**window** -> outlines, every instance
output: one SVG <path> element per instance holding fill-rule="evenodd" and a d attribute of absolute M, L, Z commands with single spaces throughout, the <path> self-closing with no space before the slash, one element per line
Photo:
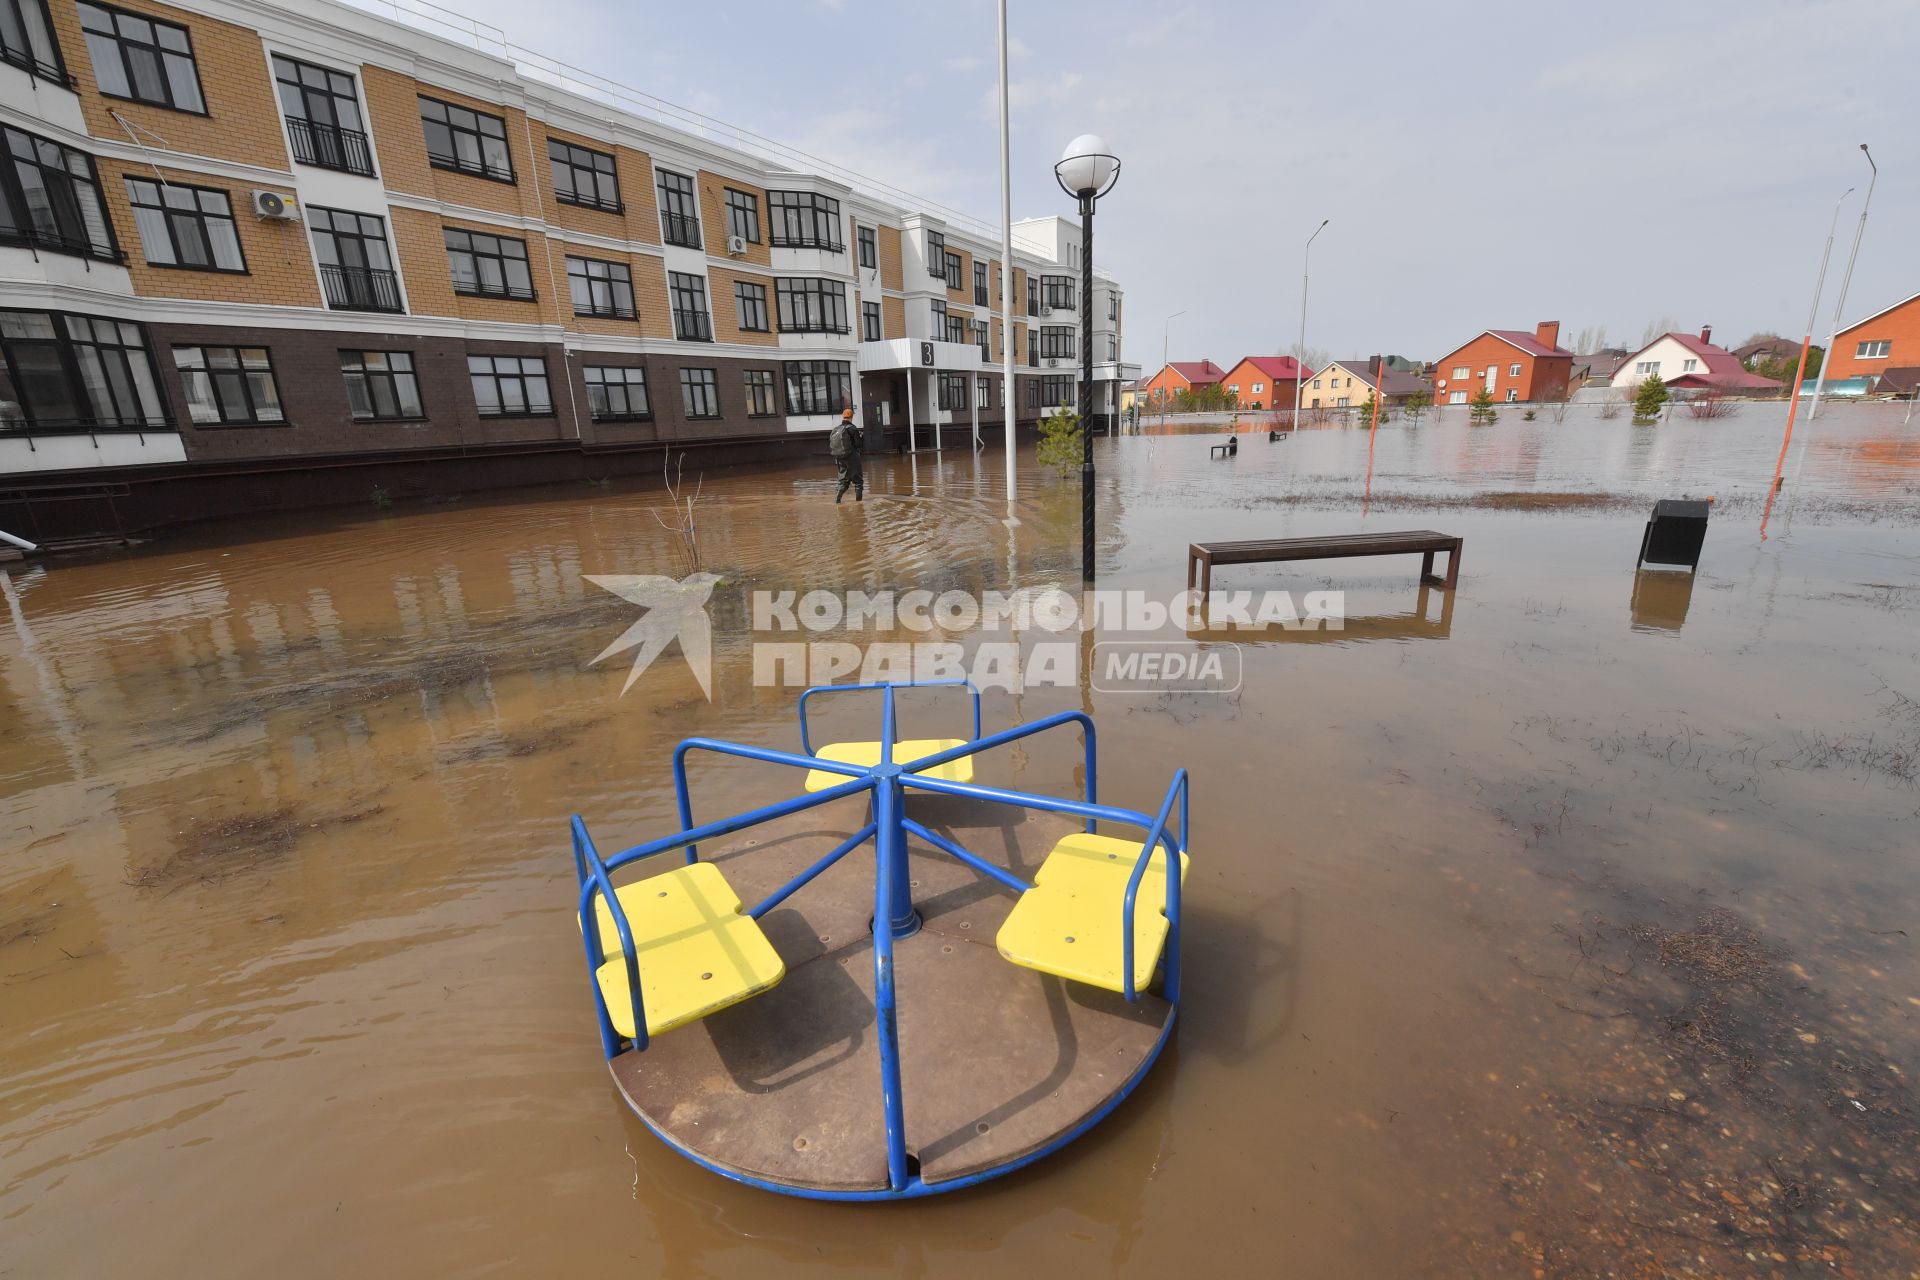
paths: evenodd
<path fill-rule="evenodd" d="M 975 341 L 979 348 L 984 363 L 991 363 L 992 357 L 990 342 L 990 325 L 986 320 L 976 319 L 973 324 Z"/>
<path fill-rule="evenodd" d="M 944 277 L 948 288 L 954 290 L 962 289 L 962 257 L 958 254 L 948 251 L 945 255 L 945 264 Z"/>
<path fill-rule="evenodd" d="M 663 237 L 668 244 L 701 249 L 700 228 L 694 184 L 690 177 L 662 169 L 658 171 L 657 186 Z"/>
<path fill-rule="evenodd" d="M 1039 286 L 1037 278 L 1029 276 L 1027 282 L 1027 315 L 1036 317 L 1039 313 Z"/>
<path fill-rule="evenodd" d="M 944 341 L 947 329 L 947 304 L 941 300 L 933 300 L 930 305 L 930 336 L 937 341 Z"/>
<path fill-rule="evenodd" d="M 70 83 L 44 0 L 0 0 L 0 60 L 18 67 L 33 75 L 63 86 Z"/>
<path fill-rule="evenodd" d="M 393 271 L 381 217 L 308 205 L 305 211 L 329 308 L 399 313 L 402 309 L 397 277 Z"/>
<path fill-rule="evenodd" d="M 1030 328 L 1027 332 L 1027 365 L 1037 367 L 1038 363 L 1038 334 L 1036 330 Z"/>
<path fill-rule="evenodd" d="M 1510 388 L 1506 394 L 1506 402 L 1511 403 L 1517 402 L 1518 396 L 1518 392 L 1517 388 Z"/>
<path fill-rule="evenodd" d="M 938 407 L 945 411 L 954 411 L 968 409 L 968 376 L 964 374 L 942 372 L 938 376 Z"/>
<path fill-rule="evenodd" d="M 984 411 L 993 407 L 992 400 L 993 379 L 983 376 L 976 379 L 977 406 Z"/>
<path fill-rule="evenodd" d="M 82 1 L 76 7 L 101 94 L 197 114 L 206 112 L 189 34 L 183 26 Z M 10 10 L 0 10 L 0 17 L 11 16 Z"/>
<path fill-rule="evenodd" d="M 626 264 L 568 256 L 566 261 L 574 314 L 631 319 L 636 314 L 630 267 Z"/>
<path fill-rule="evenodd" d="M 778 415 L 778 406 L 775 375 L 772 370 L 747 370 L 744 375 L 748 417 L 769 417 Z"/>
<path fill-rule="evenodd" d="M 267 349 L 258 347 L 189 347 L 174 347 L 175 362 L 181 376 L 191 420 L 200 426 L 286 425 Z"/>
<path fill-rule="evenodd" d="M 754 194 L 729 187 L 725 189 L 725 201 L 727 212 L 729 235 L 741 238 L 750 243 L 760 243 L 761 238 L 760 231 L 758 199 Z"/>
<path fill-rule="evenodd" d="M 851 365 L 847 362 L 825 361 L 798 361 L 785 364 L 787 410 L 790 415 L 806 415 L 835 414 L 852 403 Z"/>
<path fill-rule="evenodd" d="M 1469 367 L 1463 366 L 1457 366 L 1452 369 L 1451 376 L 1453 380 L 1464 380 L 1471 376 L 1471 371 Z M 1313 385 L 1317 388 L 1319 384 L 1317 380 Z"/>
<path fill-rule="evenodd" d="M 203 270 L 246 272 L 246 267 L 227 193 L 218 190 L 172 184 L 163 187 L 156 181 L 127 178 L 126 188 L 147 263 Z"/>
<path fill-rule="evenodd" d="M 1076 355 L 1076 336 L 1072 327 L 1062 326 L 1045 326 L 1040 329 L 1041 341 L 1040 353 L 1044 358 L 1070 358 Z"/>
<path fill-rule="evenodd" d="M 1110 291 L 1108 295 L 1109 300 L 1108 319 L 1117 323 L 1120 317 L 1120 299 L 1118 293 Z"/>
<path fill-rule="evenodd" d="M 652 417 L 644 368 L 633 367 L 600 367 L 588 366 L 584 370 L 591 419 L 595 421 L 633 421 L 646 420 Z"/>
<path fill-rule="evenodd" d="M 1696 370 L 1698 366 L 1698 359 L 1691 358 L 1683 359 L 1683 373 L 1692 372 Z"/>
<path fill-rule="evenodd" d="M 1042 297 L 1043 305 L 1050 308 L 1073 310 L 1076 304 L 1074 282 L 1070 276 L 1050 275 L 1042 278 Z"/>
<path fill-rule="evenodd" d="M 341 371 L 345 382 L 351 414 L 356 421 L 398 421 L 421 420 L 424 416 L 412 352 L 398 351 L 342 350 L 339 354 Z"/>
<path fill-rule="evenodd" d="M 165 428 L 168 419 L 141 326 L 130 323 L 69 314 L 0 310 L 0 435 L 8 431 L 42 431 Z"/>
<path fill-rule="evenodd" d="M 1346 396 L 1341 396 L 1336 399 L 1336 407 L 1350 407 L 1350 397 Z"/>
<path fill-rule="evenodd" d="M 537 296 L 531 282 L 526 243 L 522 240 L 486 233 L 444 228 L 443 234 L 454 291 L 459 294 L 531 300 Z"/>
<path fill-rule="evenodd" d="M 1027 404 L 1029 408 L 1038 408 L 1040 404 L 1040 395 L 1041 389 L 1038 379 L 1029 379 L 1026 384 L 1027 390 Z"/>
<path fill-rule="evenodd" d="M 277 92 L 295 160 L 303 164 L 368 176 L 375 174 L 353 76 L 275 54 L 272 59 Z"/>
<path fill-rule="evenodd" d="M 557 139 L 548 138 L 551 177 L 556 197 L 560 202 L 614 212 L 622 211 L 615 156 Z"/>
<path fill-rule="evenodd" d="M 1044 403 L 1050 406 L 1066 405 L 1072 403 L 1074 391 L 1074 379 L 1069 376 L 1048 376 L 1039 380 Z"/>
<path fill-rule="evenodd" d="M 1228 384 L 1226 389 L 1229 392 L 1237 396 L 1240 390 L 1239 384 Z"/>
<path fill-rule="evenodd" d="M 710 368 L 682 368 L 679 373 L 685 416 L 690 419 L 707 419 L 719 417 L 716 372 Z"/>
<path fill-rule="evenodd" d="M 764 285 L 745 281 L 735 281 L 737 319 L 737 327 L 744 331 L 769 332 L 766 289 Z"/>
<path fill-rule="evenodd" d="M 861 306 L 862 316 L 862 337 L 864 341 L 874 342 L 882 340 L 882 308 L 879 302 L 863 302 Z"/>
<path fill-rule="evenodd" d="M 929 275 L 933 278 L 944 279 L 946 274 L 945 259 L 946 253 L 943 233 L 930 230 L 926 232 L 926 257 Z"/>
<path fill-rule="evenodd" d="M 875 228 L 870 227 L 856 227 L 858 245 L 859 265 L 863 268 L 877 269 L 877 245 Z"/>
<path fill-rule="evenodd" d="M 811 193 L 771 191 L 767 192 L 771 244 L 776 247 L 811 247 L 842 253 L 844 247 L 840 227 L 840 205 L 836 199 Z"/>
<path fill-rule="evenodd" d="M 1264 390 L 1264 382 L 1253 382 L 1250 388 L 1250 394 L 1257 395 L 1262 394 Z"/>
<path fill-rule="evenodd" d="M 1467 397 L 1465 392 L 1456 390 L 1449 393 L 1448 404 L 1465 404 Z"/>
<path fill-rule="evenodd" d="M 429 162 L 433 167 L 451 170 L 512 184 L 515 176 L 503 118 L 421 95 L 418 100 Z"/>
<path fill-rule="evenodd" d="M 107 220 L 97 174 L 90 155 L 11 127 L 0 128 L 6 150 L 0 166 L 0 243 L 23 244 L 62 253 L 118 262 L 120 255 Z"/>
<path fill-rule="evenodd" d="M 710 316 L 708 310 L 704 276 L 670 271 L 668 275 L 670 300 L 676 338 L 691 341 L 711 341 L 713 337 Z"/>
<path fill-rule="evenodd" d="M 846 304 L 845 286 L 842 282 L 815 278 L 783 278 L 775 281 L 779 321 L 783 332 L 818 332 L 845 333 L 849 331 Z"/>
<path fill-rule="evenodd" d="M 982 262 L 975 262 L 973 271 L 975 304 L 983 306 L 988 305 L 987 265 Z"/>
<path fill-rule="evenodd" d="M 1886 358 L 1890 357 L 1891 340 L 1870 340 L 1858 342 L 1856 350 L 1856 359 L 1875 359 Z"/>
<path fill-rule="evenodd" d="M 478 413 L 484 417 L 519 416 L 552 416 L 553 410 L 549 383 L 544 359 L 540 357 L 496 356 L 468 356 L 470 379 Z"/>
<path fill-rule="evenodd" d="M 1322 380 L 1317 377 L 1313 380 L 1312 385 L 1313 389 L 1321 389 L 1322 385 Z"/>
<path fill-rule="evenodd" d="M 1659 373 L 1660 361 L 1641 361 L 1636 364 L 1636 373 L 1643 378 Z"/>
<path fill-rule="evenodd" d="M 969 320 L 962 315 L 947 314 L 944 338 L 946 342 L 961 344 L 968 342 L 969 338 Z"/>

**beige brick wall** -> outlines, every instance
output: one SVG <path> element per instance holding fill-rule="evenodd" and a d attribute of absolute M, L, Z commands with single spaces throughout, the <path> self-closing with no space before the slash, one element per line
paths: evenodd
<path fill-rule="evenodd" d="M 646 336 L 651 337 L 671 336 L 671 322 L 667 307 L 665 281 L 660 258 L 647 254 L 627 254 L 555 240 L 546 241 L 553 273 L 556 309 L 569 331 L 624 337 Z M 566 259 L 571 256 L 626 264 L 632 279 L 636 315 L 635 319 L 574 315 Z"/>
<path fill-rule="evenodd" d="M 167 182 L 225 191 L 229 199 L 247 270 L 245 274 L 150 265 L 133 216 L 124 178 L 156 179 L 152 166 L 123 163 L 104 156 L 96 161 L 116 235 L 126 256 L 134 291 L 137 295 L 243 303 L 314 307 L 322 304 L 306 226 L 301 220 L 263 220 L 250 213 L 251 186 L 237 186 L 229 179 L 164 165 L 160 174 Z M 292 200 L 294 194 L 289 187 L 270 187 Z"/>
<path fill-rule="evenodd" d="M 908 337 L 905 313 L 905 300 L 898 297 L 883 297 L 882 303 L 883 337 L 887 339 L 898 339 Z M 898 242 L 896 233 L 896 249 L 895 266 L 898 267 L 897 246 Z"/>
<path fill-rule="evenodd" d="M 673 338 L 673 331 L 664 259 L 647 256 L 638 256 L 634 259 L 633 278 L 641 334 L 649 338 Z"/>
<path fill-rule="evenodd" d="M 902 232 L 896 228 L 882 225 L 878 227 L 878 245 L 881 283 L 884 289 L 903 290 Z M 889 326 L 888 337 L 905 336 L 904 325 L 900 333 L 896 335 Z M 887 322 L 891 327 L 891 318 Z"/>
<path fill-rule="evenodd" d="M 707 254 L 717 258 L 728 258 L 728 223 L 725 202 L 726 188 L 730 187 L 754 196 L 758 207 L 760 238 L 758 242 L 749 241 L 745 254 L 733 261 L 768 267 L 771 263 L 767 200 L 763 189 L 701 170 L 695 176 L 702 221 L 702 236 Z M 731 306 L 731 283 L 726 294 Z"/>
<path fill-rule="evenodd" d="M 125 142 L 129 133 L 109 113 L 116 113 L 138 128 L 138 140 L 146 146 L 284 169 L 290 164 L 267 62 L 259 36 L 250 30 L 147 0 L 115 0 L 116 7 L 188 27 L 207 112 L 205 116 L 101 96 L 73 0 L 49 0 L 52 20 L 91 135 Z"/>
<path fill-rule="evenodd" d="M 623 146 L 615 146 L 545 126 L 536 119 L 534 129 L 540 167 L 540 191 L 547 221 L 552 225 L 574 231 L 656 245 L 662 243 L 651 159 L 647 153 Z M 623 211 L 617 213 L 560 202 L 554 194 L 545 144 L 548 136 L 614 156 Z"/>
<path fill-rule="evenodd" d="M 552 276 L 546 271 L 548 243 L 545 237 L 534 232 L 523 236 L 496 226 L 447 218 L 431 212 L 395 207 L 390 209 L 394 253 L 403 273 L 409 310 L 418 314 L 459 317 L 466 320 L 553 324 L 564 318 L 573 321 L 562 260 L 555 256 Z M 537 297 L 534 301 L 490 297 L 478 298 L 454 293 L 443 236 L 444 226 L 526 240 L 530 274 Z"/>
<path fill-rule="evenodd" d="M 778 344 L 777 302 L 774 278 L 710 265 L 707 275 L 715 339 L 719 342 L 774 346 Z M 767 318 L 770 328 L 768 332 L 741 330 L 738 325 L 738 310 L 735 297 L 735 283 L 740 280 L 761 284 L 765 288 Z"/>
<path fill-rule="evenodd" d="M 529 148 L 528 121 L 523 112 L 463 95 L 376 67 L 365 66 L 361 69 L 382 180 L 390 190 L 439 199 L 473 208 L 528 217 L 543 216 L 540 196 L 549 185 L 544 151 L 536 168 Z M 423 95 L 503 118 L 515 181 L 508 183 L 433 167 L 428 160 L 417 100 Z"/>

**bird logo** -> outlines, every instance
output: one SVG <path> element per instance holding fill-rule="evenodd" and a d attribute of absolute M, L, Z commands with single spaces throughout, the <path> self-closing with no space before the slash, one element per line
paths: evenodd
<path fill-rule="evenodd" d="M 711 702 L 711 624 L 704 607 L 720 577 L 706 572 L 697 572 L 679 581 L 660 575 L 583 575 L 584 579 L 647 611 L 591 661 L 590 666 L 627 649 L 638 648 L 621 692 L 622 696 L 676 637 L 695 679 Z"/>

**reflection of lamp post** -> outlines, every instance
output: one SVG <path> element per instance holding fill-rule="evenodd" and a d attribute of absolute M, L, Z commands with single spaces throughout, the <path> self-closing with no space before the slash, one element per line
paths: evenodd
<path fill-rule="evenodd" d="M 1311 244 L 1331 220 L 1324 219 L 1307 241 L 1303 257 L 1302 311 L 1300 344 L 1296 356 L 1296 396 L 1295 413 L 1290 428 L 1298 429 L 1305 372 L 1303 363 L 1306 352 L 1306 339 L 1308 272 Z"/>
<path fill-rule="evenodd" d="M 1120 163 L 1096 134 L 1080 135 L 1069 144 L 1055 168 L 1056 178 L 1063 190 L 1077 198 L 1082 221 L 1080 318 L 1081 376 L 1078 404 L 1083 443 L 1082 476 L 1083 582 L 1095 580 L 1095 501 L 1091 419 L 1093 403 L 1092 380 L 1092 295 L 1093 217 L 1097 200 L 1111 189 L 1119 175 Z"/>
<path fill-rule="evenodd" d="M 1185 314 L 1184 310 L 1174 313 L 1168 317 L 1163 328 L 1163 362 L 1162 373 L 1168 368 L 1170 345 L 1170 332 L 1171 320 Z M 1155 394 L 1162 395 L 1161 404 L 1161 425 L 1164 431 L 1166 420 L 1166 400 L 1164 396 L 1164 386 Z"/>
<path fill-rule="evenodd" d="M 1827 346 L 1809 405 L 1809 420 L 1816 416 L 1827 370 L 1834 355 L 1833 347 L 1840 325 L 1842 311 L 1867 219 L 1874 187 L 1877 180 L 1877 164 L 1873 161 L 1867 143 L 1858 145 L 1868 160 L 1872 173 L 1847 265 L 1843 274 Z M 1804 458 L 1804 438 L 1800 457 Z"/>

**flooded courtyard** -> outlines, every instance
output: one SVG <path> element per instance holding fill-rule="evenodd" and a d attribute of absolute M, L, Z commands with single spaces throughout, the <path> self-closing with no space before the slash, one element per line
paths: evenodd
<path fill-rule="evenodd" d="M 1826 409 L 1778 504 L 1764 511 L 1785 409 L 1767 404 L 1720 421 L 1502 420 L 1480 429 L 1449 413 L 1419 423 L 1242 437 L 1237 458 L 1210 460 L 1215 436 L 1167 431 L 1099 441 L 1101 586 L 1174 594 L 1190 540 L 1433 528 L 1466 540 L 1458 592 L 1421 590 L 1407 558 L 1222 567 L 1214 590 L 1345 591 L 1346 629 L 1237 635 L 1243 679 L 1233 693 L 1103 693 L 1086 685 L 987 695 L 986 728 L 1086 709 L 1100 723 L 1103 800 L 1150 808 L 1176 766 L 1194 776 L 1182 1015 L 1171 1048 L 1135 1094 L 1082 1141 L 1005 1180 L 913 1205 L 819 1205 L 737 1187 L 672 1154 L 625 1108 L 604 1069 L 577 932 L 566 816 L 585 814 L 608 849 L 672 829 L 671 747 L 694 733 L 797 749 L 792 690 L 755 687 L 747 600 L 753 590 L 997 590 L 1078 582 L 1079 480 L 1042 474 L 1027 452 L 1011 525 L 999 454 L 952 450 L 870 463 L 865 503 L 833 506 L 831 467 L 703 477 L 696 568 L 716 575 L 711 701 L 674 651 L 625 691 L 627 657 L 591 664 L 636 612 L 583 576 L 688 572 L 656 489 L 589 486 L 191 529 L 122 555 L 0 569 L 0 1275 L 345 1273 L 758 1275 L 799 1270 L 921 1275 L 1265 1272 L 1313 1277 L 1920 1275 L 1920 929 L 1911 908 L 1920 890 L 1920 433 L 1894 405 Z M 1716 498 L 1699 574 L 1634 573 L 1642 525 L 1655 497 Z M 1030 742 L 981 764 L 981 782 L 1073 795 L 1078 753 Z M 772 801 L 791 780 L 745 765 L 695 774 L 706 812 Z M 905 728 L 939 727 L 931 702 Z"/>

